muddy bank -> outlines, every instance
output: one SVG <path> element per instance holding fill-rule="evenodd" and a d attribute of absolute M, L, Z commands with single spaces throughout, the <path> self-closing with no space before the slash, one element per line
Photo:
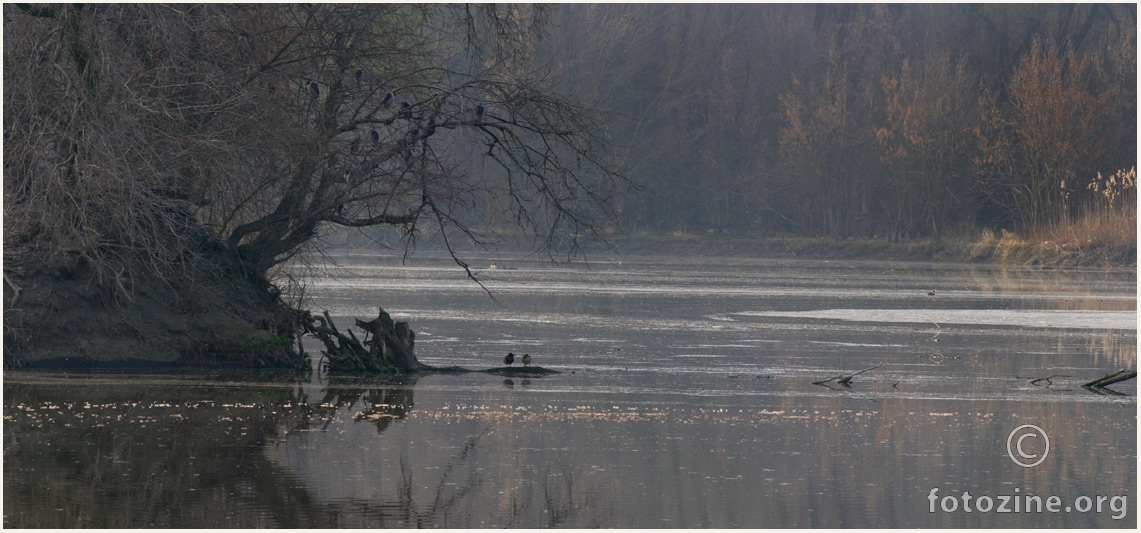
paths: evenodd
<path fill-rule="evenodd" d="M 234 269 L 222 266 L 207 273 L 175 279 L 134 279 L 124 292 L 111 291 L 97 281 L 92 270 L 81 266 L 50 273 L 43 268 L 26 274 L 16 269 L 7 271 L 4 292 L 4 368 L 136 368 L 142 370 L 162 370 L 182 366 L 262 368 L 288 368 L 307 367 L 308 363 L 295 347 L 291 314 L 270 285 L 252 280 Z"/>

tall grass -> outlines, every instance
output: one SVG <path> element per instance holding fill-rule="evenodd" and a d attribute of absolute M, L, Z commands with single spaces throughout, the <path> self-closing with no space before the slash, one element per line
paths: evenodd
<path fill-rule="evenodd" d="M 1109 265 L 1136 264 L 1137 233 L 1136 168 L 1102 177 L 1100 173 L 1088 185 L 1088 200 L 1079 213 L 1052 224 L 1028 228 L 1017 235 L 1004 230 L 1000 239 L 988 230 L 972 246 L 971 256 L 992 256 L 1000 261 L 1027 262 L 1051 264 L 1093 264 Z"/>

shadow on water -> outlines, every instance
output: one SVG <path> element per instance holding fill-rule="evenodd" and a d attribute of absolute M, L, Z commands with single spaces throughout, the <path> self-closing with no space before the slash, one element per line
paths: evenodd
<path fill-rule="evenodd" d="M 464 439 L 457 449 L 434 468 L 435 480 L 415 474 L 406 454 L 399 457 L 401 475 L 383 481 L 391 486 L 379 499 L 323 501 L 310 492 L 304 481 L 274 460 L 268 449 L 282 445 L 291 435 L 335 431 L 339 420 L 375 426 L 377 435 L 386 432 L 395 421 L 405 420 L 414 409 L 415 376 L 368 380 L 332 378 L 319 388 L 299 383 L 272 381 L 238 383 L 199 382 L 158 377 L 109 378 L 7 373 L 4 386 L 4 527 L 20 528 L 259 527 L 318 528 L 345 527 L 420 527 L 449 523 L 448 516 L 481 481 L 466 473 L 488 429 Z M 550 482 L 543 488 L 548 526 L 558 525 L 578 505 L 572 467 L 542 476 Z M 427 493 L 412 489 L 420 485 L 435 488 Z"/>

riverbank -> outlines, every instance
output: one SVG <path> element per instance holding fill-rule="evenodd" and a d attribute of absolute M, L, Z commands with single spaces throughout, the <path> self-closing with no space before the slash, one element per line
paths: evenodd
<path fill-rule="evenodd" d="M 294 349 L 293 329 L 296 320 L 274 286 L 246 275 L 219 255 L 214 263 L 204 263 L 181 278 L 161 279 L 143 274 L 126 282 L 127 292 L 116 293 L 100 285 L 98 275 L 90 266 L 79 262 L 74 268 L 53 272 L 41 267 L 24 269 L 6 264 L 4 294 L 4 344 L 3 363 L 5 369 L 40 368 L 103 370 L 175 370 L 183 368 L 307 369 L 308 360 Z"/>
<path fill-rule="evenodd" d="M 720 256 L 911 261 L 968 262 L 1053 266 L 1136 267 L 1136 242 L 1065 239 L 1029 239 L 1007 232 L 998 235 L 985 231 L 975 239 L 928 239 L 893 242 L 879 239 L 846 239 L 799 237 L 753 237 L 718 234 L 695 234 L 676 232 L 670 234 L 636 233 L 612 236 L 610 240 L 618 252 L 626 254 L 669 254 L 683 256 Z"/>

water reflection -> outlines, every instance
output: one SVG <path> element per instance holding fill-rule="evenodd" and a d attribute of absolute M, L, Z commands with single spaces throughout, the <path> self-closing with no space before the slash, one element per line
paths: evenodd
<path fill-rule="evenodd" d="M 1103 396 L 1080 389 L 1079 383 L 1136 363 L 1136 332 L 1120 320 L 1135 308 L 1135 273 L 1067 272 L 983 267 L 738 261 L 651 261 L 597 265 L 594 270 L 526 266 L 496 273 L 501 309 L 449 267 L 376 266 L 373 257 L 345 267 L 362 275 L 345 283 L 318 279 L 311 294 L 337 318 L 369 312 L 378 301 L 418 326 L 417 350 L 427 364 L 497 367 L 508 350 L 530 352 L 564 373 L 538 378 L 453 373 L 406 379 L 289 381 L 7 372 L 4 384 L 4 525 L 10 527 L 1108 527 L 1136 527 L 1135 511 L 1116 521 L 1111 513 L 929 513 L 928 493 L 937 487 L 942 495 L 1055 495 L 1070 503 L 1080 496 L 1136 496 L 1136 380 L 1113 386 L 1127 396 Z M 1051 437 L 1051 455 L 1039 468 L 1021 469 L 1006 457 L 1006 436 L 1021 424 L 1039 424 Z M 832 391 L 811 382 L 881 364 Z M 1059 311 L 1082 322 L 1041 324 Z"/>
<path fill-rule="evenodd" d="M 323 429 L 327 429 L 336 418 L 338 412 L 351 412 L 354 421 L 369 421 L 375 423 L 378 433 L 383 431 L 395 420 L 404 420 L 414 406 L 413 395 L 413 387 L 418 379 L 418 376 L 395 376 L 383 378 L 330 378 L 329 384 L 323 390 L 323 397 L 319 405 L 320 409 Z"/>
<path fill-rule="evenodd" d="M 1118 522 L 1108 514 L 928 514 L 926 495 L 933 486 L 945 493 L 1008 494 L 1013 490 L 1072 500 L 1084 494 L 1135 495 L 1135 404 L 935 400 L 839 391 L 824 396 L 696 397 L 679 392 L 650 401 L 630 394 L 537 394 L 517 386 L 504 395 L 467 379 L 498 383 L 494 377 L 433 376 L 419 380 L 346 381 L 323 384 L 189 382 L 148 378 L 58 378 L 36 374 L 9 374 L 4 387 L 4 526 L 9 527 L 717 527 L 781 525 L 796 527 L 973 526 L 1128 526 L 1137 522 L 1132 515 Z M 1013 423 L 1038 423 L 1054 438 L 1055 458 L 1039 469 L 1017 469 L 1000 449 Z"/>
<path fill-rule="evenodd" d="M 255 527 L 379 527 L 472 526 L 469 500 L 478 499 L 478 505 L 492 505 L 497 498 L 480 493 L 483 467 L 473 466 L 483 438 L 497 430 L 489 426 L 455 441 L 432 444 L 446 451 L 426 464 L 413 464 L 408 452 L 390 449 L 374 439 L 413 411 L 415 378 L 376 380 L 332 380 L 311 397 L 314 388 L 292 383 L 190 383 L 149 378 L 65 377 L 40 374 L 8 374 L 4 388 L 4 526 L 20 528 Z M 541 473 L 541 495 L 510 496 L 495 525 L 514 525 L 522 510 L 541 504 L 545 526 L 558 526 L 585 505 L 596 510 L 589 493 L 585 499 L 576 494 L 576 468 L 547 463 Z M 319 476 L 317 493 L 328 484 L 355 489 L 325 501 L 307 487 L 305 476 Z M 368 458 L 395 452 L 391 458 L 399 468 L 390 472 L 368 472 Z M 312 445 L 330 448 L 318 457 Z M 373 426 L 372 439 L 359 430 Z M 367 488 L 351 485 L 367 478 Z"/>
<path fill-rule="evenodd" d="M 309 426 L 311 409 L 294 391 L 283 387 L 230 387 L 189 385 L 125 386 L 122 381 L 88 380 L 84 383 L 43 383 L 39 378 L 23 384 L 20 376 L 6 375 L 4 389 L 4 527 L 62 528 L 67 527 L 127 528 L 148 527 L 261 527 L 303 523 L 312 501 L 296 482 L 280 482 L 291 476 L 259 452 L 273 436 Z"/>

